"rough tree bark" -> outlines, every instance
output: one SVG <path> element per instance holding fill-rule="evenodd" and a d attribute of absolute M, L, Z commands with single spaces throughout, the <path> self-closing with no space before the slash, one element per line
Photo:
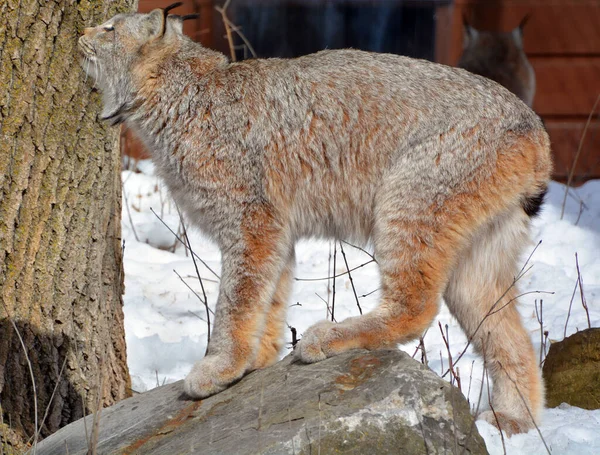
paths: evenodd
<path fill-rule="evenodd" d="M 27 441 L 35 434 L 35 403 L 40 424 L 47 413 L 40 433 L 44 436 L 94 410 L 99 402 L 106 406 L 130 395 L 130 378 L 127 370 L 122 307 L 123 276 L 120 231 L 121 194 L 118 131 L 101 124 L 97 118 L 100 105 L 99 96 L 84 79 L 76 43 L 84 27 L 101 22 L 116 13 L 136 9 L 137 0 L 59 0 L 52 2 L 33 0 L 1 0 L 0 5 L 0 414 L 0 447 L 5 448 L 9 433 Z M 26 352 L 22 349 L 13 322 L 24 340 Z M 35 399 L 28 361 L 33 369 L 36 393 Z"/>

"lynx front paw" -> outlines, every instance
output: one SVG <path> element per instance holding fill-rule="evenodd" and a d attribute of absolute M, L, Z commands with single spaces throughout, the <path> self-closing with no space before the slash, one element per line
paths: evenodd
<path fill-rule="evenodd" d="M 325 320 L 314 325 L 304 332 L 301 339 L 296 346 L 294 352 L 294 357 L 306 363 L 314 363 L 336 355 L 346 350 L 343 347 L 343 336 L 341 328 L 341 324 L 336 324 Z"/>
<path fill-rule="evenodd" d="M 496 411 L 495 416 L 492 411 L 485 411 L 479 414 L 478 418 L 487 422 L 505 432 L 507 436 L 520 433 L 525 433 L 534 427 L 530 417 L 522 418 L 517 418 L 504 413 Z"/>
<path fill-rule="evenodd" d="M 215 394 L 224 390 L 233 382 L 241 377 L 245 373 L 243 369 L 239 372 L 232 368 L 230 359 L 224 356 L 207 356 L 195 364 L 191 371 L 184 381 L 184 389 L 186 394 L 192 398 L 205 398 Z"/>

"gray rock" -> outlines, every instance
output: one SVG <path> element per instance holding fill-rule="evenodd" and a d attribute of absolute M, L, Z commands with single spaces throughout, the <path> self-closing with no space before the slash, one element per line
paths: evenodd
<path fill-rule="evenodd" d="M 168 454 L 324 454 L 483 454 L 487 453 L 484 442 L 478 433 L 466 401 L 460 392 L 421 364 L 399 350 L 359 351 L 350 352 L 312 365 L 293 363 L 290 355 L 270 368 L 251 373 L 233 386 L 217 395 L 201 401 L 189 401 L 182 395 L 182 381 L 161 387 L 123 401 L 101 412 L 97 448 L 97 454 L 119 453 Z M 39 444 L 37 454 L 81 454 L 88 450 L 83 421 L 79 420 L 62 429 Z M 92 417 L 87 416 L 87 429 L 91 433 Z"/>

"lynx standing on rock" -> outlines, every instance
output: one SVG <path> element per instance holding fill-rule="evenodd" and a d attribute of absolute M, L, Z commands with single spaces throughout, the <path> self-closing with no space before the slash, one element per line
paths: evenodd
<path fill-rule="evenodd" d="M 511 93 L 495 83 L 461 70 L 403 57 L 348 50 L 326 51 L 291 60 L 273 59 L 229 63 L 225 56 L 196 44 L 181 33 L 181 19 L 158 8 L 148 14 L 120 14 L 98 27 L 86 29 L 80 40 L 86 68 L 96 79 L 105 99 L 102 117 L 115 124 L 124 122 L 145 141 L 159 172 L 186 215 L 221 247 L 223 267 L 213 334 L 206 357 L 198 362 L 185 380 L 185 390 L 191 397 L 204 397 L 219 392 L 251 370 L 268 366 L 278 359 L 294 264 L 294 242 L 303 237 L 320 236 L 373 242 L 381 274 L 382 304 L 370 313 L 335 324 L 324 321 L 306 330 L 294 354 L 303 362 L 315 362 L 354 348 L 383 349 L 418 337 L 433 322 L 442 296 L 478 349 L 484 352 L 494 383 L 492 403 L 502 428 L 510 432 L 525 431 L 533 426 L 527 407 L 537 419 L 543 406 L 543 389 L 532 345 L 513 301 L 518 293 L 512 285 L 520 252 L 528 241 L 529 218 L 538 211 L 551 170 L 548 138 L 538 117 Z M 499 310 L 478 326 L 497 300 Z M 490 411 L 480 417 L 496 424 Z"/>

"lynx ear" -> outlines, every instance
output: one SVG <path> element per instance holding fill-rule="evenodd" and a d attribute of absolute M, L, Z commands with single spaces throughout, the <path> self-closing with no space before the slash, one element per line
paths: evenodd
<path fill-rule="evenodd" d="M 521 21 L 518 26 L 514 29 L 513 29 L 511 33 L 513 38 L 513 40 L 519 48 L 523 48 L 523 30 L 531 15 L 527 14 Z"/>
<path fill-rule="evenodd" d="M 153 39 L 157 39 L 162 37 L 165 33 L 167 25 L 167 17 L 169 11 L 182 5 L 182 2 L 178 2 L 168 6 L 163 9 L 159 8 L 155 9 L 149 13 L 146 18 L 146 24 L 148 32 L 149 38 Z"/>
<path fill-rule="evenodd" d="M 469 43 L 476 40 L 479 34 L 478 30 L 471 26 L 469 23 L 466 15 L 463 15 L 464 35 L 463 43 L 463 47 L 466 48 Z"/>
<path fill-rule="evenodd" d="M 529 19 L 530 19 L 531 15 L 529 13 L 525 15 L 517 27 L 521 32 L 522 33 L 525 26 Z"/>
<path fill-rule="evenodd" d="M 155 39 L 160 38 L 164 34 L 165 24 L 165 14 L 163 13 L 163 9 L 158 8 L 153 10 L 149 13 L 147 15 L 144 22 L 144 27 L 147 33 L 148 39 Z"/>

